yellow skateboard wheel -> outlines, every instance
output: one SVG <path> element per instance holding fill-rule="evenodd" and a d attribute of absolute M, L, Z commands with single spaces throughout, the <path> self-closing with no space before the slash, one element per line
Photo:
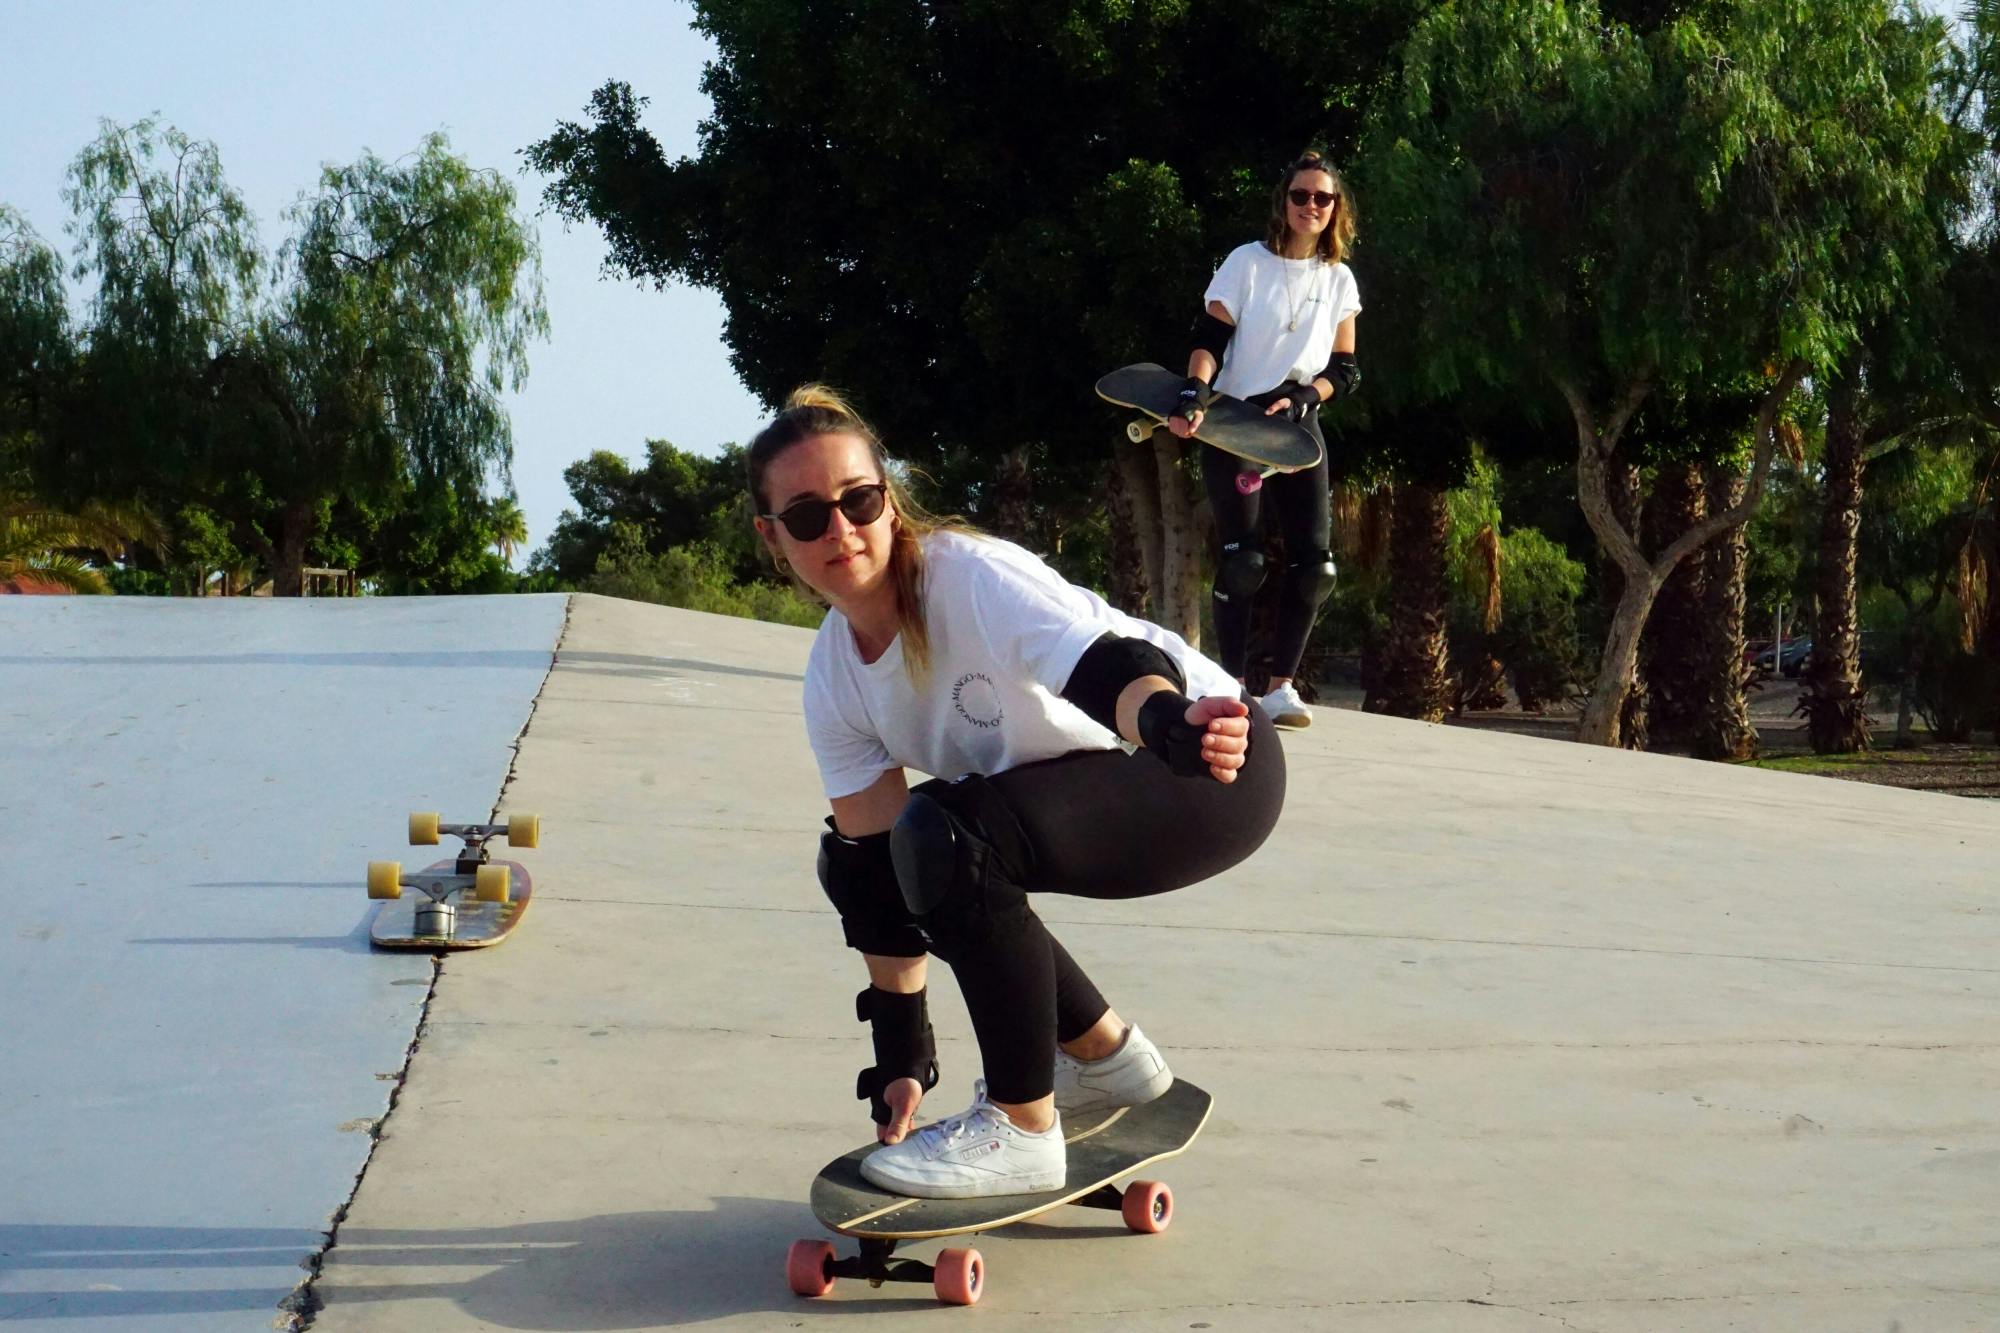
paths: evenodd
<path fill-rule="evenodd" d="M 531 813 L 513 813 L 509 815 L 506 837 L 511 847 L 530 849 L 538 848 L 539 836 L 539 815 Z"/>
<path fill-rule="evenodd" d="M 440 817 L 438 813 L 424 813 L 412 812 L 408 818 L 409 842 L 413 845 L 436 845 L 439 841 Z"/>
<path fill-rule="evenodd" d="M 372 861 L 368 864 L 367 879 L 368 896 L 372 899 L 396 900 L 401 897 L 400 863 L 396 861 Z"/>
<path fill-rule="evenodd" d="M 511 872 L 506 865 L 487 864 L 479 866 L 475 873 L 475 897 L 480 902 L 506 903 L 510 900 Z"/>

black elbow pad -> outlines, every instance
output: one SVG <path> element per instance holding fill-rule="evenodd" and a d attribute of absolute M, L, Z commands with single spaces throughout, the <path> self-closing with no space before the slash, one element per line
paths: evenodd
<path fill-rule="evenodd" d="M 1086 649 L 1061 692 L 1063 697 L 1100 724 L 1117 735 L 1116 708 L 1117 698 L 1131 682 L 1146 676 L 1161 676 L 1175 683 L 1175 690 L 1185 690 L 1186 678 L 1178 663 L 1161 648 L 1144 639 L 1106 632 Z"/>
<path fill-rule="evenodd" d="M 1336 396 L 1343 397 L 1353 393 L 1361 383 L 1361 373 L 1354 353 L 1335 351 L 1318 377 L 1326 379 L 1336 387 Z"/>
<path fill-rule="evenodd" d="M 1234 326 L 1204 309 L 1195 321 L 1191 329 L 1191 338 L 1194 349 L 1208 352 L 1219 363 L 1234 332 Z"/>

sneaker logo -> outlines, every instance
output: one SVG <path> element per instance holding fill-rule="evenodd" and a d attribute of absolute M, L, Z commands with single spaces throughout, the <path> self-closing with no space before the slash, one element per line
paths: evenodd
<path fill-rule="evenodd" d="M 999 1140 L 995 1139 L 963 1149 L 955 1155 L 959 1161 L 968 1162 L 1000 1150 L 1004 1146 Z"/>

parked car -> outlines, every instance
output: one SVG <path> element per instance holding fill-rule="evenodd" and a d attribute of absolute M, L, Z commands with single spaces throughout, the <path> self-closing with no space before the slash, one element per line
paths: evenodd
<path fill-rule="evenodd" d="M 1801 636 L 1784 641 L 1778 650 L 1775 659 L 1773 650 L 1767 647 L 1752 659 L 1752 668 L 1766 672 L 1775 670 L 1784 677 L 1791 678 L 1799 675 L 1811 651 L 1812 641 L 1809 637 Z"/>

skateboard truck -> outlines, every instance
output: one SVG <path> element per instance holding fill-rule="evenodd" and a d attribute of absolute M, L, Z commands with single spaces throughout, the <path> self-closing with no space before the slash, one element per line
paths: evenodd
<path fill-rule="evenodd" d="M 1124 429 L 1128 439 L 1135 444 L 1147 444 L 1154 433 L 1166 428 L 1150 419 L 1142 417 L 1129 421 Z M 1242 468 L 1240 476 L 1255 475 L 1256 483 L 1246 488 L 1239 478 L 1238 490 L 1247 493 L 1258 488 L 1264 480 L 1278 473 L 1278 468 L 1265 464 L 1255 464 Z"/>
<path fill-rule="evenodd" d="M 535 848 L 539 839 L 539 816 L 532 814 L 513 814 L 505 824 L 444 824 L 437 813 L 411 813 L 407 826 L 411 845 L 437 845 L 442 834 L 458 837 L 465 843 L 447 875 L 431 871 L 404 875 L 398 861 L 374 861 L 368 865 L 367 884 L 369 898 L 395 900 L 408 887 L 422 893 L 428 901 L 414 906 L 414 935 L 444 943 L 455 936 L 459 903 L 469 891 L 477 902 L 506 904 L 510 898 L 512 873 L 507 865 L 489 863 L 488 840 L 503 836 L 512 848 Z"/>

